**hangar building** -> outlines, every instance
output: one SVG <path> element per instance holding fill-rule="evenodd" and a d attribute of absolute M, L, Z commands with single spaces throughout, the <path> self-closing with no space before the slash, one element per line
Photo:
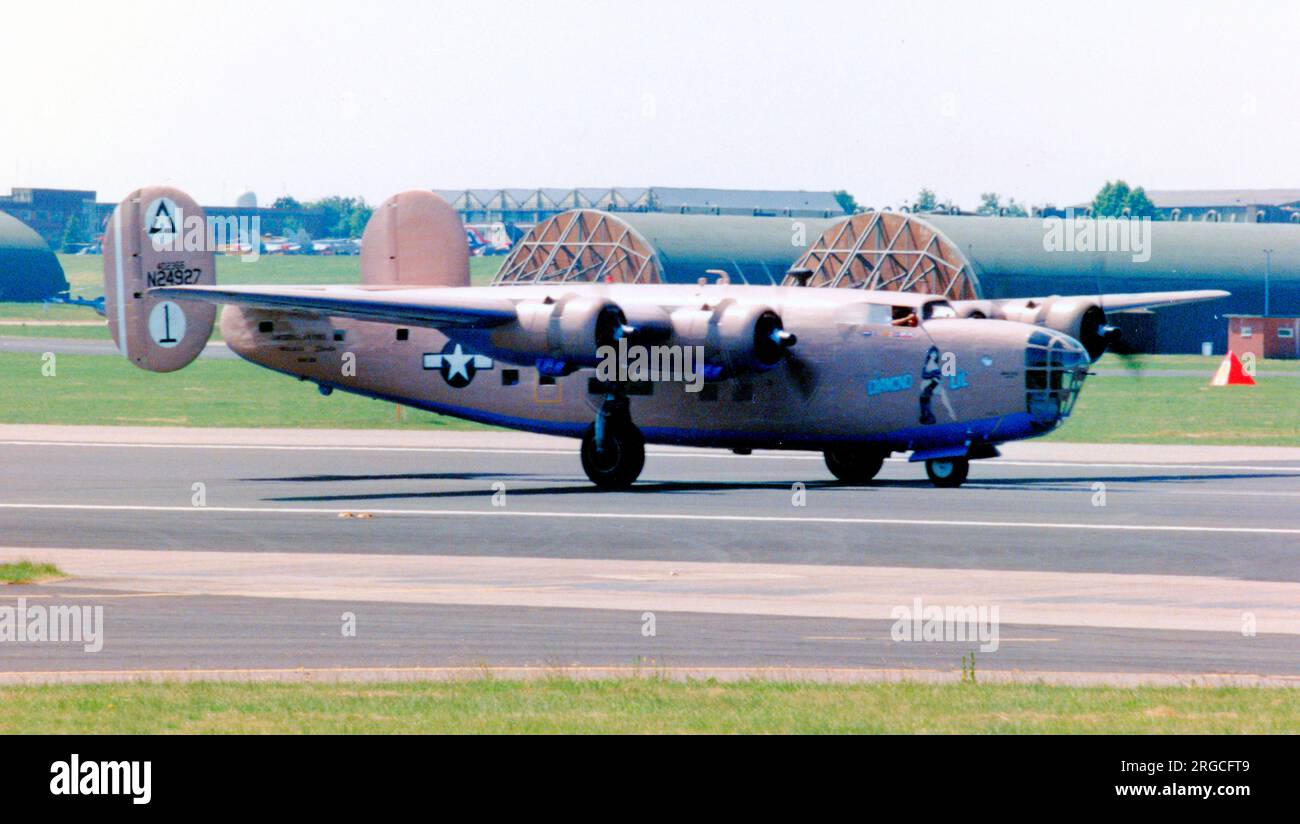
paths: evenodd
<path fill-rule="evenodd" d="M 41 301 L 68 290 L 69 286 L 58 260 L 37 232 L 9 214 L 0 212 L 0 301 Z"/>
<path fill-rule="evenodd" d="M 719 216 L 704 218 L 692 215 L 649 213 L 614 213 L 590 209 L 578 209 L 560 213 L 536 225 L 515 244 L 494 279 L 494 285 L 538 282 L 611 280 L 632 283 L 692 283 L 705 276 L 712 280 L 722 270 L 733 283 L 779 284 L 790 264 L 805 250 L 792 231 L 790 218 Z M 819 231 L 828 221 L 812 221 Z"/>
<path fill-rule="evenodd" d="M 530 226 L 572 209 L 592 209 L 610 212 L 651 212 L 700 215 L 830 217 L 844 215 L 844 210 L 830 191 L 752 190 L 664 187 L 589 187 L 576 188 L 434 190 L 457 210 L 465 223 L 502 222 Z"/>
<path fill-rule="evenodd" d="M 925 218 L 951 239 L 970 262 L 987 299 L 1034 295 L 1208 289 L 1225 289 L 1233 294 L 1227 299 L 1169 307 L 1144 315 L 1146 326 L 1140 337 L 1150 342 L 1142 348 L 1165 353 L 1201 353 L 1203 342 L 1212 342 L 1216 354 L 1227 351 L 1227 314 L 1260 314 L 1268 304 L 1272 314 L 1300 314 L 1300 226 L 1274 223 L 1150 222 L 1149 259 L 1129 251 L 1047 251 L 1043 220 L 929 215 Z"/>
<path fill-rule="evenodd" d="M 832 219 L 821 217 L 753 217 L 609 212 L 585 209 L 562 213 L 538 224 L 516 244 L 494 279 L 494 284 L 553 281 L 692 282 L 724 272 L 732 282 L 756 284 L 793 283 L 786 275 L 794 267 L 810 286 L 920 290 L 962 298 L 1208 289 L 1228 289 L 1231 298 L 1118 317 L 1128 339 L 1147 351 L 1199 354 L 1206 340 L 1221 354 L 1227 346 L 1226 315 L 1260 313 L 1267 283 L 1273 313 L 1300 314 L 1300 228 L 1289 225 L 1150 222 L 1149 256 L 1128 251 L 1048 251 L 1042 220 L 871 212 Z"/>
<path fill-rule="evenodd" d="M 30 227 L 53 248 L 59 248 L 69 221 L 74 215 L 80 218 L 88 233 L 92 233 L 98 226 L 94 191 L 41 188 L 12 188 L 9 195 L 0 195 L 0 212 L 9 214 Z"/>
<path fill-rule="evenodd" d="M 965 300 L 980 297 L 973 270 L 957 248 L 925 221 L 895 212 L 871 212 L 839 219 L 718 216 L 705 219 L 692 215 L 648 213 L 611 213 L 594 210 L 571 210 L 541 222 L 518 241 L 493 280 L 494 285 L 545 282 L 570 282 L 689 283 L 723 277 L 736 284 L 771 285 L 788 282 L 791 268 L 807 267 L 802 279 L 810 286 L 919 290 Z"/>
<path fill-rule="evenodd" d="M 1265 189 L 1187 190 L 1145 190 L 1147 196 L 1165 220 L 1174 221 L 1300 223 L 1300 189 L 1288 188 Z M 1091 204 L 1083 203 L 1072 207 L 1077 214 L 1084 214 Z"/>

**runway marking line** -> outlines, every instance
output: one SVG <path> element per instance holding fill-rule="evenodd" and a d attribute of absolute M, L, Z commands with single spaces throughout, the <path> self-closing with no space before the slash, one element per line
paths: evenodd
<path fill-rule="evenodd" d="M 722 515 L 674 513 L 644 513 L 496 510 L 425 509 L 366 509 L 371 514 L 398 517 L 465 517 L 538 518 L 598 520 L 643 520 L 742 523 L 778 523 L 847 525 L 1045 529 L 1071 529 L 1096 531 L 1300 535 L 1300 528 L 1194 526 L 1178 525 L 1099 524 L 1062 522 L 1037 522 L 802 516 Z M 20 503 L 0 503 L 0 509 L 72 511 L 206 513 L 271 515 L 326 515 L 336 517 L 347 510 L 301 507 L 269 507 L 121 505 Z"/>
<path fill-rule="evenodd" d="M 576 450 L 411 446 L 286 445 L 264 444 L 122 443 L 83 441 L 0 440 L 0 446 L 40 446 L 89 448 L 287 451 L 431 453 L 526 455 L 542 455 L 562 457 L 576 457 Z M 1050 461 L 1012 460 L 998 458 L 987 461 L 987 466 L 1062 467 L 1113 469 L 1189 469 L 1215 471 L 1300 472 L 1300 466 L 1204 464 L 1171 462 L 1162 463 Z M 762 454 L 738 455 L 728 451 L 715 451 L 702 447 L 697 450 L 676 452 L 648 451 L 647 457 L 665 458 L 812 461 L 821 462 L 824 458 L 815 454 Z M 888 458 L 887 463 L 910 463 L 906 458 Z"/>

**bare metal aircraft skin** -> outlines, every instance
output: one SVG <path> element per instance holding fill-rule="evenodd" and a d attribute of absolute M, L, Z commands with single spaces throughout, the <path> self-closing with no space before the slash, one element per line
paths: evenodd
<path fill-rule="evenodd" d="M 214 303 L 226 305 L 219 324 L 230 349 L 255 364 L 318 384 L 324 394 L 340 390 L 509 428 L 580 438 L 583 469 L 602 488 L 626 488 L 640 475 L 646 443 L 823 451 L 831 473 L 846 483 L 870 481 L 891 452 L 911 452 L 937 486 L 960 486 L 972 459 L 995 456 L 997 444 L 1048 433 L 1068 417 L 1091 363 L 1115 337 L 1105 312 L 1211 299 L 1227 293 L 1206 291 L 953 302 L 926 294 L 791 287 L 566 283 L 487 287 L 426 284 L 468 281 L 459 274 L 464 244 L 443 203 L 429 193 L 404 193 L 381 206 L 363 241 L 364 286 L 217 286 L 211 253 L 157 246 L 157 232 L 184 232 L 167 222 L 172 210 L 202 215 L 196 204 L 177 189 L 154 187 L 131 194 L 111 220 L 105 250 L 107 314 L 118 347 L 141 368 L 168 372 L 192 361 L 209 337 Z M 396 262 L 419 263 L 421 285 L 410 285 L 411 266 L 399 271 Z M 647 373 L 646 362 L 674 367 Z M 440 265 L 452 274 L 426 275 Z"/>

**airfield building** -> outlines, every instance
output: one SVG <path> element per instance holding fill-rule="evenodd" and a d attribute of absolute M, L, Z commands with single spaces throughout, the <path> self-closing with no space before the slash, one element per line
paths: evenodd
<path fill-rule="evenodd" d="M 731 283 L 768 285 L 780 282 L 790 265 L 805 250 L 808 237 L 814 237 L 831 222 L 823 218 L 795 218 L 685 215 L 640 212 L 617 213 L 591 209 L 577 209 L 559 213 L 537 224 L 516 243 L 494 278 L 494 285 L 545 282 L 611 281 L 633 283 L 695 283 L 701 278 L 715 281 L 722 273 Z"/>
<path fill-rule="evenodd" d="M 1200 353 L 1204 342 L 1210 342 L 1215 353 L 1224 353 L 1228 344 L 1225 317 L 1230 314 L 1260 314 L 1270 305 L 1270 313 L 1300 314 L 1300 227 L 1286 223 L 1220 223 L 1156 221 L 1149 223 L 1150 235 L 1146 250 L 1068 251 L 1050 249 L 1042 219 L 929 216 L 925 217 L 959 247 L 972 266 L 985 298 L 1037 295 L 1206 289 L 1223 289 L 1232 293 L 1230 298 L 1161 309 L 1154 312 L 1125 316 L 1127 337 L 1144 343 L 1143 349 L 1167 353 Z"/>
<path fill-rule="evenodd" d="M 8 196 L 0 196 L 0 211 L 12 216 L 37 232 L 51 248 L 59 249 L 70 219 L 74 216 L 80 218 L 88 236 L 99 230 L 96 215 L 95 192 L 90 190 L 74 190 L 39 188 L 13 188 Z"/>
<path fill-rule="evenodd" d="M 1251 353 L 1258 359 L 1300 359 L 1300 317 L 1263 316 L 1257 315 L 1229 315 L 1228 321 L 1229 348 L 1240 356 Z"/>
<path fill-rule="evenodd" d="M 0 301 L 38 301 L 53 297 L 69 288 L 65 275 L 57 259 L 44 240 L 35 230 L 8 214 L 0 213 Z"/>
<path fill-rule="evenodd" d="M 755 217 L 611 212 L 584 208 L 562 213 L 536 225 L 516 245 L 496 275 L 494 283 L 611 280 L 621 282 L 692 282 L 724 276 L 733 283 L 773 284 L 804 279 L 809 286 L 918 290 L 964 299 L 1225 288 L 1231 298 L 1115 317 L 1127 340 L 1143 351 L 1199 354 L 1207 341 L 1220 354 L 1228 345 L 1226 315 L 1262 312 L 1267 288 L 1273 313 L 1300 314 L 1300 227 L 1275 224 L 1146 223 L 1150 233 L 1141 250 L 1052 249 L 1042 220 L 874 212 L 831 219 L 823 217 Z"/>
<path fill-rule="evenodd" d="M 1166 221 L 1245 223 L 1300 223 L 1300 189 L 1286 188 L 1268 189 L 1184 190 L 1146 190 L 1146 194 Z M 1072 207 L 1076 214 L 1084 214 L 1091 204 L 1083 203 Z"/>
<path fill-rule="evenodd" d="M 35 230 L 51 249 L 60 249 L 69 223 L 74 216 L 80 220 L 86 238 L 93 241 L 102 233 L 117 203 L 99 203 L 95 190 L 75 190 L 40 188 L 14 188 L 9 195 L 0 195 L 0 213 L 8 214 Z M 206 206 L 205 211 L 210 217 L 260 217 L 264 233 L 280 233 L 286 225 L 301 226 L 311 237 L 323 237 L 331 227 L 325 225 L 325 215 L 321 210 L 308 208 L 284 209 L 257 206 L 241 198 L 243 202 L 234 206 Z"/>
<path fill-rule="evenodd" d="M 725 216 L 835 217 L 846 213 L 832 192 L 819 191 L 756 190 L 662 187 L 628 188 L 575 188 L 434 190 L 457 210 L 466 224 L 499 222 L 531 226 L 571 209 L 591 209 L 614 213 L 637 212 Z"/>

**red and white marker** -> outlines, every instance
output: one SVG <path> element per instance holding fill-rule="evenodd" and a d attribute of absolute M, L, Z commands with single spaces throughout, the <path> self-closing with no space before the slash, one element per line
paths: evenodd
<path fill-rule="evenodd" d="M 1215 386 L 1240 385 L 1255 385 L 1256 382 L 1251 375 L 1246 372 L 1240 360 L 1236 354 L 1229 351 L 1225 357 L 1210 385 Z"/>

